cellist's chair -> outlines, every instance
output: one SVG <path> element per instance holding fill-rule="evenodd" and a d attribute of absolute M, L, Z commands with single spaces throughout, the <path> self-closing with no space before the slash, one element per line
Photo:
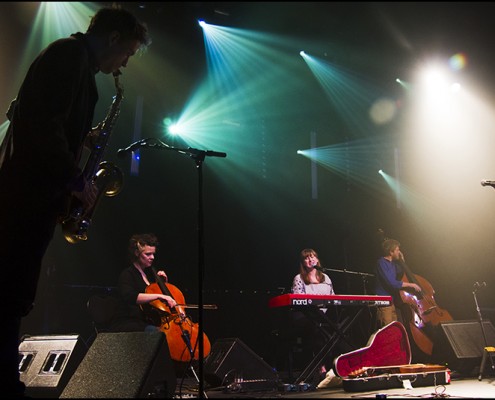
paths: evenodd
<path fill-rule="evenodd" d="M 494 361 L 495 355 L 495 347 L 491 346 L 484 347 L 484 348 L 482 360 L 480 367 L 478 379 L 481 382 L 484 371 L 486 363 L 488 357 L 490 357 L 491 366 L 492 370 L 495 370 L 495 365 Z"/>
<path fill-rule="evenodd" d="M 87 301 L 87 309 L 96 334 L 103 332 L 107 332 L 111 331 L 111 325 L 117 314 L 119 303 L 116 297 L 112 295 L 93 294 Z"/>

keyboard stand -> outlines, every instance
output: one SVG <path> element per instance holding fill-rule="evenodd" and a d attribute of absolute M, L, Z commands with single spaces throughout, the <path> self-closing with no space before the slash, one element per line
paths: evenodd
<path fill-rule="evenodd" d="M 320 324 L 311 313 L 305 313 L 321 330 L 327 338 L 327 342 L 309 364 L 305 368 L 293 383 L 297 385 L 301 383 L 311 383 L 311 380 L 318 368 L 322 365 L 323 361 L 340 341 L 345 339 L 344 336 L 351 326 L 353 326 L 357 318 L 361 314 L 365 307 L 354 307 L 347 307 L 355 311 L 353 315 L 345 316 L 342 321 L 335 323 L 327 317 L 329 324 L 328 326 Z M 330 312 L 331 306 L 328 306 L 329 310 L 326 312 Z"/>

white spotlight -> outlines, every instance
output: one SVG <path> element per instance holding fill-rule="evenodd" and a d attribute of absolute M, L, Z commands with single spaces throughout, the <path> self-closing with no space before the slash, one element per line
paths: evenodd
<path fill-rule="evenodd" d="M 461 85 L 458 83 L 453 83 L 451 86 L 451 92 L 456 93 L 460 92 L 461 88 Z"/>

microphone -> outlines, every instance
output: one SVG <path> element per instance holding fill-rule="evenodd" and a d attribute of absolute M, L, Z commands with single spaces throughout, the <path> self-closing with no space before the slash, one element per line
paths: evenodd
<path fill-rule="evenodd" d="M 475 282 L 473 286 L 476 289 L 478 289 L 486 287 L 486 282 L 478 283 L 480 282 Z"/>
<path fill-rule="evenodd" d="M 224 152 L 220 152 L 209 150 L 207 150 L 206 153 L 207 156 L 219 157 L 223 158 L 227 157 L 227 154 Z"/>
<path fill-rule="evenodd" d="M 191 153 L 195 155 L 205 154 L 207 156 L 220 157 L 224 158 L 227 157 L 227 154 L 223 152 L 220 152 L 209 150 L 204 151 L 189 147 L 187 150 Z"/>
<path fill-rule="evenodd" d="M 317 265 L 317 263 L 316 263 L 312 265 L 313 268 L 320 271 L 324 271 L 323 267 Z"/>
<path fill-rule="evenodd" d="M 495 188 L 495 181 L 491 180 L 486 180 L 486 179 L 481 181 L 481 186 L 490 186 Z"/>

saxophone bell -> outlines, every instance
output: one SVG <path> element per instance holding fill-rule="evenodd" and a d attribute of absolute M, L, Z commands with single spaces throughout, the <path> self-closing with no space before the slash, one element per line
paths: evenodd
<path fill-rule="evenodd" d="M 80 201 L 74 198 L 72 200 L 71 214 L 61 223 L 62 227 L 62 232 L 66 241 L 71 244 L 75 244 L 82 241 L 86 241 L 88 237 L 87 233 L 90 226 L 93 214 L 101 196 L 113 197 L 119 194 L 123 187 L 124 176 L 122 170 L 112 162 L 104 161 L 99 164 L 99 168 L 92 182 L 96 185 L 98 192 L 97 199 L 91 208 L 85 210 Z"/>
<path fill-rule="evenodd" d="M 96 174 L 94 181 L 98 188 L 98 190 L 108 197 L 113 197 L 120 193 L 122 189 L 123 185 L 123 173 L 121 169 L 113 163 L 106 161 L 104 161 L 99 164 L 99 169 Z"/>

